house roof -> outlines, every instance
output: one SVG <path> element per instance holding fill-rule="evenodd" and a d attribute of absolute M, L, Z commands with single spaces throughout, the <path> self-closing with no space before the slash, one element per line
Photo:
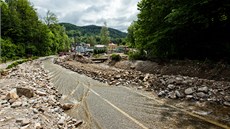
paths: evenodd
<path fill-rule="evenodd" d="M 100 48 L 102 48 L 106 46 L 104 45 L 95 45 L 95 47 Z"/>

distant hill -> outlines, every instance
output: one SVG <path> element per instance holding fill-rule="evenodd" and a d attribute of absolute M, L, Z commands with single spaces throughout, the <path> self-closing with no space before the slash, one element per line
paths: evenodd
<path fill-rule="evenodd" d="M 73 24 L 69 23 L 61 23 L 59 24 L 65 27 L 67 31 L 73 30 L 77 30 L 81 32 L 82 35 L 90 35 L 88 36 L 95 35 L 100 35 L 100 32 L 102 27 L 100 26 L 93 25 L 83 26 L 77 26 Z M 127 33 L 122 32 L 118 30 L 112 28 L 108 28 L 109 32 L 110 32 L 110 36 L 112 39 L 121 38 L 125 38 L 127 35 Z"/>

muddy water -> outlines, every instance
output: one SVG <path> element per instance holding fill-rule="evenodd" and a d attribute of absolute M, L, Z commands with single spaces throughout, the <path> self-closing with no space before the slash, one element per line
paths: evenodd
<path fill-rule="evenodd" d="M 193 104 L 173 101 L 161 100 L 148 93 L 137 91 L 133 89 L 128 89 L 124 87 L 112 87 L 94 80 L 83 75 L 78 74 L 54 64 L 50 60 L 46 60 L 44 63 L 46 69 L 50 71 L 50 75 L 55 86 L 58 88 L 59 92 L 63 94 L 62 101 L 73 103 L 76 104 L 74 108 L 67 112 L 70 115 L 79 119 L 83 119 L 85 122 L 81 128 L 90 129 L 90 128 L 95 129 L 169 129 L 167 128 L 176 129 L 180 128 L 185 129 L 213 129 L 230 128 L 230 112 L 229 108 L 218 106 L 209 105 L 208 109 L 204 108 L 198 104 Z"/>

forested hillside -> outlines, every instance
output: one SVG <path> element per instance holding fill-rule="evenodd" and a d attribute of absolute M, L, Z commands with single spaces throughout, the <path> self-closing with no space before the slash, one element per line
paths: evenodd
<path fill-rule="evenodd" d="M 141 0 L 138 4 L 138 9 L 140 12 L 138 15 L 138 20 L 132 23 L 128 30 L 128 41 L 130 46 L 134 47 L 139 49 L 139 57 L 148 59 L 161 58 L 186 59 L 184 58 L 195 59 L 208 59 L 221 60 L 219 59 L 230 60 L 230 40 L 229 36 L 230 32 L 230 0 L 182 0 Z"/>
<path fill-rule="evenodd" d="M 23 57 L 32 56 L 44 56 L 52 54 L 56 54 L 59 51 L 65 51 L 69 49 L 70 45 L 70 41 L 68 37 L 65 32 L 64 28 L 57 23 L 57 19 L 54 13 L 49 12 L 44 20 L 45 22 L 39 19 L 36 11 L 33 7 L 28 0 L 6 0 L 6 2 L 1 0 L 1 40 L 1 58 L 5 60 L 8 59 L 15 59 Z"/>
<path fill-rule="evenodd" d="M 68 23 L 60 23 L 60 25 L 64 26 L 66 29 L 68 35 L 71 36 L 73 36 L 70 34 L 74 32 L 73 31 L 77 32 L 79 36 L 80 35 L 83 36 L 88 36 L 86 37 L 92 36 L 96 37 L 100 35 L 100 32 L 102 28 L 101 26 L 90 25 L 88 26 L 78 26 Z M 127 33 L 122 32 L 118 30 L 112 28 L 108 28 L 109 32 L 109 36 L 111 39 L 112 40 L 116 40 L 124 38 L 127 36 Z"/>

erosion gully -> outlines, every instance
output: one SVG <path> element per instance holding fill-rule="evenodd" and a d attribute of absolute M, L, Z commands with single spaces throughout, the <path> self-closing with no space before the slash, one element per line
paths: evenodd
<path fill-rule="evenodd" d="M 61 94 L 63 94 L 62 101 L 75 104 L 74 108 L 66 112 L 69 115 L 78 119 L 84 120 L 84 124 L 79 128 L 88 129 L 170 129 L 215 129 L 230 128 L 230 109 L 222 106 L 214 105 L 210 105 L 210 107 L 202 110 L 191 105 L 187 107 L 176 101 L 172 101 L 168 102 L 160 99 L 147 92 L 142 91 L 138 91 L 134 89 L 121 86 L 116 87 L 107 85 L 83 75 L 73 72 L 53 63 L 53 58 L 49 58 L 43 61 L 45 69 L 49 71 L 51 80 Z"/>

